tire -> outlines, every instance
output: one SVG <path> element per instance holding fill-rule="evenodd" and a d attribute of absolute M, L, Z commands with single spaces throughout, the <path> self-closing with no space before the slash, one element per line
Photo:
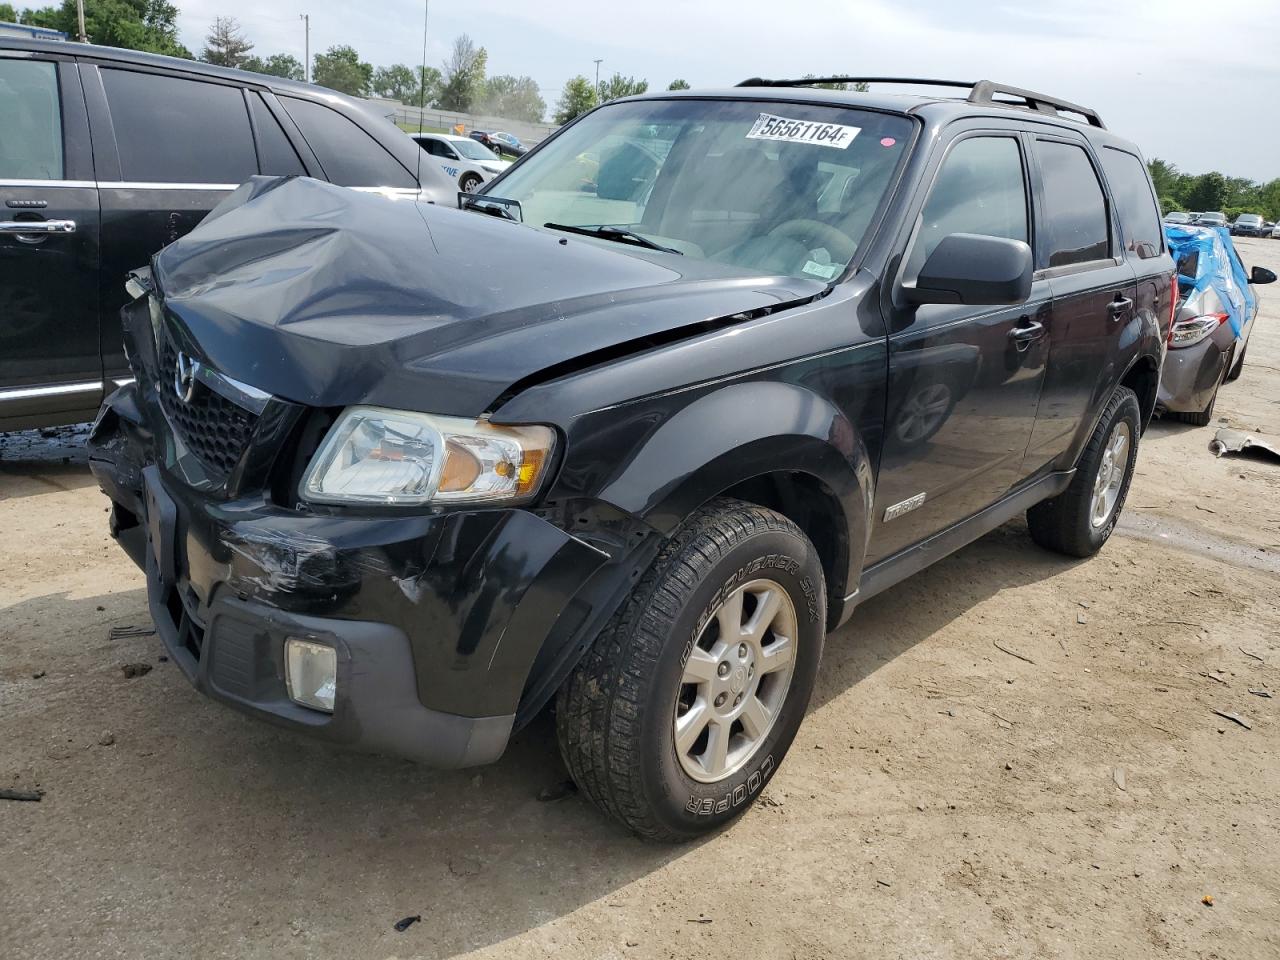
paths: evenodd
<path fill-rule="evenodd" d="M 1060 495 L 1033 506 L 1026 514 L 1032 539 L 1042 547 L 1071 556 L 1084 558 L 1096 554 L 1109 538 L 1123 507 L 1132 479 L 1141 425 L 1141 413 L 1136 394 L 1123 385 L 1115 390 L 1077 463 L 1076 472 L 1069 487 Z M 1104 512 L 1096 510 L 1095 494 L 1104 468 L 1111 479 L 1103 488 L 1107 493 Z M 1111 448 L 1122 429 L 1128 432 L 1122 453 Z M 1123 457 L 1123 473 L 1117 476 L 1113 468 L 1117 454 Z"/>
<path fill-rule="evenodd" d="M 791 521 L 772 511 L 736 500 L 717 499 L 691 516 L 662 550 L 558 693 L 557 734 L 564 761 L 581 791 L 603 811 L 645 839 L 684 842 L 718 828 L 745 811 L 774 774 L 797 733 L 811 694 L 825 636 L 825 586 L 821 566 L 812 544 Z M 764 640 L 721 641 L 720 624 L 733 622 L 735 596 L 745 597 L 737 621 L 745 628 L 775 590 L 778 605 L 769 622 L 780 630 L 761 631 Z M 727 731 L 725 761 L 717 772 L 713 742 L 721 730 Z M 782 648 L 776 646 L 792 630 L 790 667 L 772 659 Z M 768 701 L 774 706 L 767 724 L 757 726 L 762 714 L 741 712 Z M 692 670 L 705 678 L 696 684 L 686 681 Z M 683 725 L 681 746 L 677 746 L 676 723 Z M 751 644 L 747 658 L 732 659 Z"/>
<path fill-rule="evenodd" d="M 1233 382 L 1237 380 L 1241 377 L 1247 351 L 1247 343 L 1241 351 L 1239 356 L 1231 367 L 1225 378 L 1225 382 Z"/>
<path fill-rule="evenodd" d="M 483 181 L 480 175 L 473 172 L 469 172 L 463 174 L 459 179 L 459 189 L 467 193 L 472 193 L 481 185 Z"/>

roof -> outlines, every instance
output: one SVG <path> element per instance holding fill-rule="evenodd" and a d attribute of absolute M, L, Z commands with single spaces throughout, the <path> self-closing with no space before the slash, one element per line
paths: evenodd
<path fill-rule="evenodd" d="M 314 95 L 317 91 L 349 99 L 344 95 L 313 84 L 219 66 L 203 62 L 145 52 L 91 44 L 12 37 L 0 35 L 0 49 L 13 49 L 36 52 L 44 52 L 65 56 L 69 55 L 183 72 L 193 75 L 215 77 L 243 82 L 250 77 L 260 85 L 285 92 L 308 92 Z"/>
<path fill-rule="evenodd" d="M 65 40 L 67 34 L 55 29 L 6 21 L 0 21 L 0 39 L 8 36 L 38 38 L 44 38 L 50 40 Z"/>

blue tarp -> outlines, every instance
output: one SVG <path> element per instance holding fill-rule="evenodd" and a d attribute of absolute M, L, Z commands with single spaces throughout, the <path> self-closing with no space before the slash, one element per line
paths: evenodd
<path fill-rule="evenodd" d="M 1248 283 L 1248 277 L 1231 240 L 1228 229 L 1165 224 L 1165 231 L 1171 253 L 1177 265 L 1180 294 L 1184 297 L 1212 286 L 1226 307 L 1233 332 L 1239 338 L 1246 319 L 1254 309 L 1254 294 Z M 1182 271 L 1193 268 L 1196 276 L 1189 276 Z"/>

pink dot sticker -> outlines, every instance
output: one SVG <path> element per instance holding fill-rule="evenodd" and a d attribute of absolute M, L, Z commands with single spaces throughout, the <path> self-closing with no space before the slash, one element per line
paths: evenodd
<path fill-rule="evenodd" d="M 885 137 L 880 140 L 880 144 L 884 147 L 893 147 L 896 143 L 896 139 L 891 137 Z"/>

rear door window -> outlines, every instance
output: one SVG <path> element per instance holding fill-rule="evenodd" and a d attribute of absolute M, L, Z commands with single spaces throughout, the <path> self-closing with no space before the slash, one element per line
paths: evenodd
<path fill-rule="evenodd" d="M 389 152 L 352 120 L 324 105 L 293 97 L 281 98 L 322 166 L 329 181 L 342 186 L 412 188 L 418 186 L 413 177 Z"/>
<path fill-rule="evenodd" d="M 1102 162 L 1120 218 L 1126 250 L 1142 259 L 1158 257 L 1163 252 L 1163 233 L 1158 207 L 1142 160 L 1132 154 L 1108 146 L 1101 151 Z"/>
<path fill-rule="evenodd" d="M 259 171 L 251 126 L 242 90 L 238 87 L 162 75 L 107 68 L 101 70 L 120 159 L 122 180 L 134 182 L 201 184 L 240 184 Z"/>
<path fill-rule="evenodd" d="M 1026 182 L 1019 143 L 1013 136 L 978 136 L 961 140 L 953 146 L 944 159 L 922 212 L 920 225 L 908 263 L 906 277 L 914 279 L 928 257 L 944 238 L 954 233 L 967 233 L 1030 242 Z"/>
<path fill-rule="evenodd" d="M 1045 215 L 1045 242 L 1041 248 L 1038 267 L 1056 268 L 1105 259 L 1110 255 L 1108 215 L 1105 196 L 1092 162 L 1082 146 L 1059 141 L 1037 140 L 1036 147 L 1043 183 L 1043 207 Z"/>
<path fill-rule="evenodd" d="M 259 94 L 251 93 L 250 98 L 258 140 L 259 165 L 263 174 L 278 176 L 305 175 L 306 170 L 284 131 Z"/>
<path fill-rule="evenodd" d="M 63 142 L 56 65 L 51 62 L 30 60 L 0 59 L 0 179 L 27 180 L 58 180 L 64 177 Z"/>

